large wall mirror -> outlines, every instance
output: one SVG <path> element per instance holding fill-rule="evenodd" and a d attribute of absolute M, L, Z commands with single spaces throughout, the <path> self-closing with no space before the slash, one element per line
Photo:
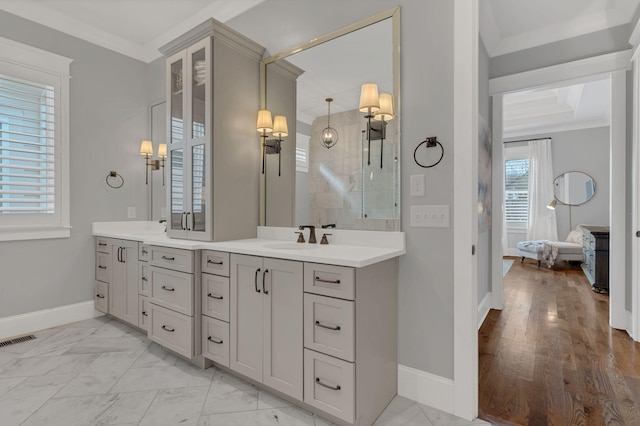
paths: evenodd
<path fill-rule="evenodd" d="M 554 179 L 554 194 L 556 199 L 561 203 L 566 205 L 575 206 L 581 205 L 592 199 L 595 194 L 595 182 L 592 177 L 585 173 L 577 171 L 570 171 L 561 174 Z"/>
<path fill-rule="evenodd" d="M 338 229 L 400 230 L 400 23 L 399 8 L 395 8 L 267 58 L 263 59 L 263 105 L 275 115 L 287 115 L 289 131 L 277 150 L 267 147 L 265 157 L 265 170 L 261 184 L 261 224 L 268 226 L 294 226 L 304 224 L 320 225 L 335 224 Z M 365 118 L 366 113 L 359 110 L 362 84 L 376 83 L 379 94 L 389 93 L 394 112 L 380 120 Z M 329 148 L 321 142 L 327 128 L 333 129 L 337 135 L 337 142 Z"/>

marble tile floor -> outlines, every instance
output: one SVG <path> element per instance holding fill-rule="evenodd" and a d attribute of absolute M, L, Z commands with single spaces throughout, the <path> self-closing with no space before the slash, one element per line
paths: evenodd
<path fill-rule="evenodd" d="M 21 425 L 27 426 L 158 425 L 297 425 L 324 426 L 332 424 L 318 416 L 298 408 L 223 371 L 213 368 L 202 370 L 182 360 L 163 348 L 147 339 L 146 335 L 124 324 L 105 316 L 36 332 L 37 339 L 0 348 L 0 424 L 4 426 Z M 469 422 L 398 396 L 389 405 L 376 422 L 376 426 L 406 425 L 425 426 L 444 425 L 461 426 L 487 424 L 480 420 Z"/>

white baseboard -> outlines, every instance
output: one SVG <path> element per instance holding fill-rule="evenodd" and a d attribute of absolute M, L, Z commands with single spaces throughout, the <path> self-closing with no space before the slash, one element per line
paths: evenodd
<path fill-rule="evenodd" d="M 454 414 L 454 384 L 453 380 L 436 375 L 399 364 L 398 367 L 398 395 L 441 410 L 450 413 Z"/>
<path fill-rule="evenodd" d="M 478 325 L 478 329 L 481 327 L 489 312 L 491 308 L 492 304 L 492 292 L 488 292 L 484 297 L 480 303 L 478 307 L 478 315 L 477 319 Z"/>
<path fill-rule="evenodd" d="M 632 312 L 625 310 L 625 321 L 626 327 L 625 325 L 625 330 L 628 334 L 634 341 L 638 341 L 633 334 L 633 317 Z"/>
<path fill-rule="evenodd" d="M 94 309 L 94 300 L 90 301 L 23 314 L 2 318 L 0 318 L 0 339 L 5 339 L 30 333 L 40 330 L 96 317 L 104 315 Z"/>

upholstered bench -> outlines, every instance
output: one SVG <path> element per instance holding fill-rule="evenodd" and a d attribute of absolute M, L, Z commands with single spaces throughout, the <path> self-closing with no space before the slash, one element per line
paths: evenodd
<path fill-rule="evenodd" d="M 584 261 L 584 257 L 582 244 L 569 242 L 551 241 L 524 241 L 517 244 L 518 251 L 521 258 L 521 264 L 525 258 L 536 259 L 539 267 L 542 261 L 545 261 L 550 268 L 555 260 L 580 261 Z M 557 247 L 557 254 L 550 259 L 549 257 L 553 250 L 553 246 Z M 544 248 L 544 244 L 549 244 L 551 247 Z"/>

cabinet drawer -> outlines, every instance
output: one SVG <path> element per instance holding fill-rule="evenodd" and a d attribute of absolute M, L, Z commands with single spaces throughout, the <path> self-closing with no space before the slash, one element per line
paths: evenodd
<path fill-rule="evenodd" d="M 354 302 L 322 296 L 315 295 L 306 293 L 304 297 L 304 347 L 349 361 L 355 361 L 355 327 Z"/>
<path fill-rule="evenodd" d="M 95 286 L 95 309 L 99 311 L 104 313 L 108 313 L 108 303 L 109 297 L 108 293 L 109 289 L 109 285 L 104 282 L 96 281 Z"/>
<path fill-rule="evenodd" d="M 228 277 L 229 275 L 229 262 L 230 258 L 229 253 L 216 251 L 204 250 L 202 253 L 202 272 L 220 275 Z"/>
<path fill-rule="evenodd" d="M 156 246 L 151 246 L 150 259 L 150 264 L 156 266 L 184 272 L 193 273 L 194 271 L 194 252 L 189 250 L 176 249 Z"/>
<path fill-rule="evenodd" d="M 181 314 L 175 312 L 157 305 L 150 303 L 151 313 L 151 318 L 149 332 L 149 338 L 154 341 L 172 350 L 177 353 L 190 358 L 194 355 L 193 345 L 194 325 L 194 318 Z"/>
<path fill-rule="evenodd" d="M 317 294 L 350 300 L 354 300 L 355 296 L 355 272 L 354 268 L 320 264 L 308 263 L 304 263 L 304 291 Z"/>
<path fill-rule="evenodd" d="M 141 261 L 148 261 L 150 258 L 150 252 L 151 250 L 149 245 L 141 243 L 138 243 L 138 259 Z"/>
<path fill-rule="evenodd" d="M 227 367 L 229 366 L 229 324 L 222 321 L 204 316 L 202 316 L 202 339 L 203 356 L 211 360 Z"/>
<path fill-rule="evenodd" d="M 141 295 L 138 296 L 139 306 L 139 311 L 138 309 L 139 315 L 138 326 L 142 329 L 147 331 L 149 330 L 150 314 L 150 308 L 149 301 L 148 297 Z"/>
<path fill-rule="evenodd" d="M 192 316 L 194 304 L 194 278 L 193 274 L 181 273 L 152 266 L 150 269 L 151 277 L 151 299 L 152 303 L 160 305 L 186 315 Z"/>
<path fill-rule="evenodd" d="M 202 314 L 224 321 L 229 321 L 229 278 L 215 275 L 206 274 L 202 274 Z"/>
<path fill-rule="evenodd" d="M 96 237 L 95 244 L 96 242 L 96 252 L 110 254 L 111 252 L 111 245 L 110 241 L 106 238 L 100 237 Z"/>
<path fill-rule="evenodd" d="M 151 280 L 150 271 L 148 263 L 144 262 L 139 262 L 139 274 L 138 289 L 138 293 L 145 296 L 151 296 Z"/>
<path fill-rule="evenodd" d="M 111 276 L 111 256 L 110 254 L 98 252 L 96 255 L 96 264 L 95 279 L 106 283 L 110 282 Z"/>
<path fill-rule="evenodd" d="M 354 422 L 355 402 L 355 368 L 354 364 L 306 349 L 304 349 L 304 402 L 350 423 Z"/>

